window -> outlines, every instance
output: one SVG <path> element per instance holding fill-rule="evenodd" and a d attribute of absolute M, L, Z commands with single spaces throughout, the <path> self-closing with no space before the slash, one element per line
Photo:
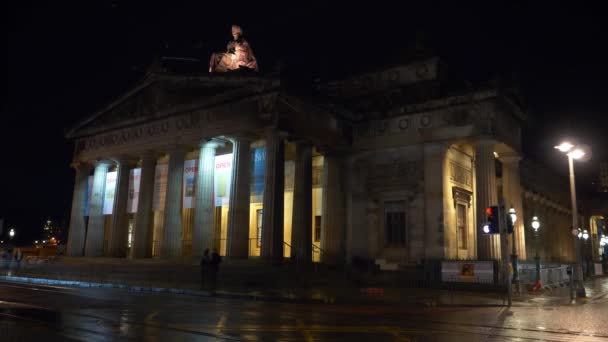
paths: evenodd
<path fill-rule="evenodd" d="M 396 201 L 392 202 L 384 202 L 384 214 L 385 236 L 386 244 L 390 246 L 405 246 L 406 242 L 406 234 L 405 205 L 404 201 Z"/>
<path fill-rule="evenodd" d="M 256 237 L 257 235 L 256 243 L 257 247 L 261 247 L 262 235 L 262 231 L 263 213 L 263 209 L 258 209 L 256 212 Z"/>
<path fill-rule="evenodd" d="M 322 166 L 320 167 L 313 167 L 312 172 L 312 183 L 313 187 L 321 187 L 324 185 L 322 184 L 323 178 L 322 180 L 323 174 L 323 168 Z"/>
<path fill-rule="evenodd" d="M 456 215 L 457 237 L 458 249 L 467 249 L 467 206 L 464 204 L 457 204 L 456 209 Z"/>
<path fill-rule="evenodd" d="M 314 219 L 314 242 L 320 242 L 321 236 L 321 217 L 320 215 L 316 215 Z"/>

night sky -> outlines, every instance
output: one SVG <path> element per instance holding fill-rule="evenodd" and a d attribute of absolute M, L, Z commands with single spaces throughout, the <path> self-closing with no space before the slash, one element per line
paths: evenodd
<path fill-rule="evenodd" d="M 330 78 L 405 60 L 417 40 L 444 60 L 452 80 L 481 85 L 497 77 L 513 80 L 519 84 L 530 118 L 524 135 L 524 153 L 565 174 L 567 161 L 551 149 L 562 135 L 574 136 L 593 147 L 593 160 L 577 166 L 577 180 L 582 188 L 590 188 L 597 177 L 599 161 L 608 161 L 603 132 L 607 122 L 606 81 L 608 77 L 606 38 L 608 33 L 602 8 L 595 8 L 588 2 L 574 2 L 569 6 L 539 1 L 434 2 L 424 1 L 425 5 L 400 5 L 378 2 L 330 4 L 285 1 L 272 7 L 259 0 L 241 4 L 235 1 L 195 2 L 168 2 L 164 5 L 131 1 L 111 1 L 49 2 L 41 6 L 24 0 L 0 4 L 1 45 L 0 145 L 1 153 L 0 184 L 0 216 L 23 232 L 20 236 L 27 240 L 40 229 L 47 216 L 68 220 L 74 177 L 70 164 L 72 145 L 64 139 L 64 132 L 77 121 L 89 115 L 134 85 L 142 76 L 154 55 L 199 58 L 205 66 L 211 52 L 223 50 L 230 36 L 230 24 L 240 24 L 258 59 L 262 72 L 273 70 L 280 60 L 284 69 L 303 79 Z"/>

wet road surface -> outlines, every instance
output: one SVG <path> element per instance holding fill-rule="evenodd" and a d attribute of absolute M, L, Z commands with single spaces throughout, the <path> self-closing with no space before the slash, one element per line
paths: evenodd
<path fill-rule="evenodd" d="M 0 282 L 0 341 L 28 341 L 40 339 L 46 341 L 324 341 L 575 341 L 608 341 L 608 325 L 605 321 L 608 310 L 608 299 L 601 299 L 581 305 L 563 306 L 520 306 L 509 308 L 494 306 L 468 307 L 456 306 L 432 308 L 374 305 L 303 304 L 252 301 L 164 294 L 130 292 L 122 290 L 73 288 Z"/>

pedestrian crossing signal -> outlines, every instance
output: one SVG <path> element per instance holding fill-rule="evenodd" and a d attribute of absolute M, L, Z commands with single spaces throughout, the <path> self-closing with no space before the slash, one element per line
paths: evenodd
<path fill-rule="evenodd" d="M 499 234 L 500 232 L 499 220 L 498 213 L 498 207 L 496 206 L 491 206 L 486 208 L 485 212 L 487 217 L 486 223 L 483 227 L 483 229 L 484 233 L 489 234 Z"/>

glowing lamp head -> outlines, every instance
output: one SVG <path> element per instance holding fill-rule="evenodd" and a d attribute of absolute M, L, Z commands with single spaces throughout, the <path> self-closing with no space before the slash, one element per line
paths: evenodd
<path fill-rule="evenodd" d="M 532 228 L 533 228 L 536 233 L 540 227 L 540 223 L 537 216 L 534 216 L 532 220 Z"/>
<path fill-rule="evenodd" d="M 583 158 L 586 154 L 586 152 L 581 149 L 577 148 L 573 150 L 569 152 L 568 151 L 568 156 L 569 156 L 574 159 L 579 159 Z"/>
<path fill-rule="evenodd" d="M 9 232 L 9 235 L 11 238 L 14 237 L 15 233 L 15 230 L 11 228 Z"/>
<path fill-rule="evenodd" d="M 567 141 L 565 141 L 566 142 L 562 142 L 560 145 L 553 147 L 561 152 L 568 153 L 574 146 L 573 144 Z"/>
<path fill-rule="evenodd" d="M 511 219 L 511 222 L 514 223 L 516 222 L 517 217 L 515 209 L 512 206 L 509 210 L 509 215 Z"/>
<path fill-rule="evenodd" d="M 587 240 L 589 237 L 588 231 L 586 230 L 584 230 L 582 234 L 582 238 L 585 240 Z"/>

